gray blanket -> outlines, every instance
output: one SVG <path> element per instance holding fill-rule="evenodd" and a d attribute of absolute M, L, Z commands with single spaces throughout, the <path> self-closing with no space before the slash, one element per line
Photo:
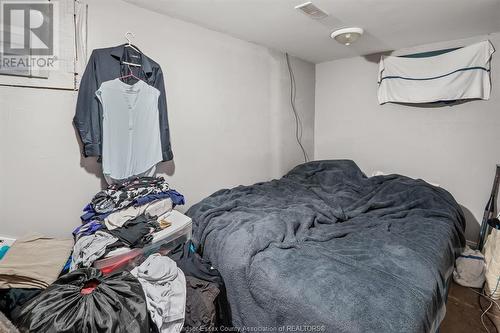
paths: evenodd
<path fill-rule="evenodd" d="M 220 272 L 225 282 L 234 325 L 251 330 L 282 332 L 393 332 L 402 333 L 435 331 L 444 315 L 447 280 L 451 274 L 454 261 L 464 245 L 464 220 L 460 207 L 446 190 L 432 186 L 425 182 L 398 175 L 366 177 L 354 162 L 346 160 L 308 162 L 298 166 L 281 179 L 218 191 L 191 208 L 187 214 L 193 218 L 195 242 L 200 246 L 204 254 Z"/>

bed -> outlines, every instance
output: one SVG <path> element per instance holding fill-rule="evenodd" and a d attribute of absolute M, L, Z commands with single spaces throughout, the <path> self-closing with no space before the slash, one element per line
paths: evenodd
<path fill-rule="evenodd" d="M 460 207 L 448 192 L 425 182 L 398 175 L 367 177 L 351 160 L 327 160 L 306 163 L 298 166 L 280 179 L 218 191 L 189 209 L 187 213 L 193 220 L 193 239 L 204 255 L 220 272 L 225 282 L 234 326 L 252 331 L 297 332 L 435 332 L 444 316 L 447 290 L 455 259 L 464 246 L 464 218 Z"/>

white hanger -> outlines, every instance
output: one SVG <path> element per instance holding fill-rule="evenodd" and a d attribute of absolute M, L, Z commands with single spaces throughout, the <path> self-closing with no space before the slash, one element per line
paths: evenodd
<path fill-rule="evenodd" d="M 141 53 L 138 49 L 131 44 L 131 42 L 130 37 L 135 38 L 135 35 L 131 32 L 129 31 L 125 33 L 125 37 L 127 41 L 127 43 L 124 47 L 128 47 L 134 50 L 139 53 Z M 141 67 L 141 64 L 139 64 L 123 61 L 122 63 L 132 66 Z"/>

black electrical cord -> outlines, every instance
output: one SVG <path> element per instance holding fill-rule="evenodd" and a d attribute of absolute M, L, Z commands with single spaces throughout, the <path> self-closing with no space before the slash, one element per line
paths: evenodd
<path fill-rule="evenodd" d="M 294 74 L 290 62 L 288 53 L 285 53 L 285 57 L 289 73 L 290 81 L 290 103 L 295 119 L 296 126 L 295 127 L 295 134 L 296 140 L 303 154 L 304 162 L 308 162 L 309 158 L 301 142 L 303 129 L 301 120 L 296 108 L 295 102 L 296 94 L 296 83 Z"/>

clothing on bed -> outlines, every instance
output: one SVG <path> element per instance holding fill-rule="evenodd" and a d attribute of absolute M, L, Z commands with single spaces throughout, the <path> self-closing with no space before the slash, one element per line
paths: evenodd
<path fill-rule="evenodd" d="M 280 179 L 253 185 L 220 190 L 189 209 L 187 213 L 193 219 L 194 241 L 202 249 L 204 259 L 211 261 L 223 277 L 231 310 L 233 324 L 238 327 L 281 327 L 285 325 L 311 325 L 322 328 L 326 332 L 364 332 L 405 333 L 430 332 L 436 330 L 444 315 L 446 292 L 445 286 L 451 275 L 454 261 L 464 245 L 464 220 L 460 207 L 446 190 L 434 187 L 422 181 L 397 175 L 366 177 L 353 161 L 315 161 L 298 166 Z"/>

